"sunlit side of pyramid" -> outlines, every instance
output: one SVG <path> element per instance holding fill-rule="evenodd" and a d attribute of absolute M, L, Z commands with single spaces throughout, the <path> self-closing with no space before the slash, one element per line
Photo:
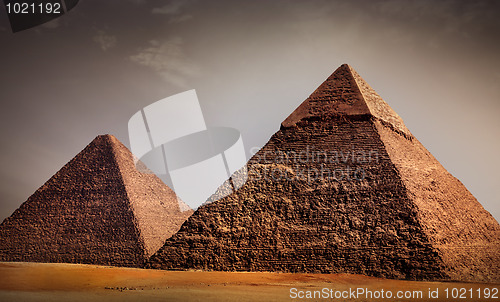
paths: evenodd
<path fill-rule="evenodd" d="M 280 129 L 248 163 L 249 180 L 240 190 L 222 199 L 199 208 L 150 260 L 146 267 L 168 269 L 186 269 L 342 273 L 352 273 L 400 279 L 441 280 L 500 281 L 500 226 L 461 183 L 444 169 L 408 130 L 401 119 L 349 65 L 342 65 L 283 122 Z"/>
<path fill-rule="evenodd" d="M 103 135 L 96 138 L 85 148 L 41 187 L 9 217 L 4 220 L 0 226 L 0 261 L 58 262 L 96 264 L 120 266 L 139 266 L 163 244 L 166 238 L 176 232 L 193 210 L 181 212 L 174 192 L 153 174 L 145 174 L 136 170 L 132 154 L 124 145 L 111 135 Z"/>

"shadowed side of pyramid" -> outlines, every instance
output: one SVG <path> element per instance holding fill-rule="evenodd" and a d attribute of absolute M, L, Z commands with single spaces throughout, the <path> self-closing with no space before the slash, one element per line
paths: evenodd
<path fill-rule="evenodd" d="M 199 208 L 148 262 L 147 267 L 169 269 L 188 269 L 338 273 L 352 273 L 400 279 L 437 280 L 500 281 L 500 226 L 459 181 L 449 174 L 413 136 L 399 117 L 349 65 L 342 65 L 281 124 L 281 128 L 248 163 L 248 181 L 241 189 L 222 199 Z"/>
<path fill-rule="evenodd" d="M 32 195 L 9 217 L 4 220 L 0 226 L 0 260 L 6 261 L 59 262 L 97 264 L 121 266 L 139 266 L 162 245 L 165 239 L 171 236 L 190 215 L 192 210 L 181 212 L 175 193 L 165 185 L 155 175 L 138 172 L 135 168 L 133 156 L 127 148 L 111 135 L 101 135 L 94 140 Z"/>

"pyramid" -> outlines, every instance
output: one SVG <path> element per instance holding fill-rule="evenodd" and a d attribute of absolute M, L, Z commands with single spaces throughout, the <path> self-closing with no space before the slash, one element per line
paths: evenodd
<path fill-rule="evenodd" d="M 401 119 L 379 95 L 348 65 L 343 64 L 290 115 L 262 149 L 252 157 L 247 166 L 249 179 L 242 188 L 227 197 L 200 207 L 147 263 L 147 268 L 220 270 L 227 271 L 262 271 L 328 273 L 349 273 L 397 279 L 426 280 L 500 281 L 500 225 L 478 202 L 462 183 L 447 172 L 410 132 Z"/>
<path fill-rule="evenodd" d="M 161 247 L 165 240 L 177 231 L 182 223 L 192 214 L 192 210 L 181 212 L 174 192 L 153 174 L 140 173 L 136 170 L 133 155 L 124 145 L 111 135 L 103 135 L 97 137 L 32 195 L 9 217 L 0 224 L 0 261 L 57 262 L 137 267 L 143 265 L 146 259 Z"/>

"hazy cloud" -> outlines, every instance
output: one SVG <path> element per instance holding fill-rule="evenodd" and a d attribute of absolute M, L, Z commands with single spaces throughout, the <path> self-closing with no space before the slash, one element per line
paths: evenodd
<path fill-rule="evenodd" d="M 49 31 L 55 29 L 59 28 L 61 24 L 59 18 L 56 18 L 46 23 L 42 24 L 39 26 L 35 27 L 35 29 L 34 29 L 37 34 L 42 34 L 44 31 L 49 30 Z"/>
<path fill-rule="evenodd" d="M 153 8 L 152 13 L 153 14 L 157 14 L 166 15 L 169 19 L 169 23 L 178 23 L 186 21 L 190 19 L 192 19 L 192 15 L 183 13 L 182 9 L 187 3 L 187 1 L 177 0 L 169 3 L 161 7 L 155 8 Z"/>
<path fill-rule="evenodd" d="M 43 24 L 42 27 L 49 29 L 54 29 L 59 27 L 60 25 L 60 20 L 61 19 L 57 18 L 53 20 Z"/>
<path fill-rule="evenodd" d="M 404 1 L 390 0 L 376 3 L 372 6 L 375 12 L 387 17 L 400 19 L 403 22 L 410 23 L 426 23 L 431 22 L 435 25 L 440 25 L 441 33 L 445 34 L 458 32 L 467 35 L 473 32 L 479 32 L 489 28 L 493 23 L 497 23 L 498 14 L 496 13 L 495 9 L 491 9 L 492 3 L 487 1 Z M 500 3 L 494 6 L 500 9 Z M 490 10 L 485 8 L 490 7 Z"/>
<path fill-rule="evenodd" d="M 187 78 L 199 75 L 199 69 L 185 54 L 183 50 L 183 40 L 177 36 L 166 41 L 153 40 L 149 42 L 150 46 L 140 50 L 137 54 L 130 56 L 130 60 L 141 65 L 146 66 L 154 70 L 159 75 L 168 82 L 179 87 L 187 87 Z"/>
<path fill-rule="evenodd" d="M 173 1 L 163 6 L 158 8 L 154 8 L 152 11 L 153 14 L 158 14 L 173 15 L 177 15 L 181 13 L 181 7 L 185 5 L 185 1 L 176 0 L 178 1 Z"/>
<path fill-rule="evenodd" d="M 176 16 L 172 17 L 169 21 L 169 23 L 179 23 L 192 19 L 193 17 L 192 15 L 184 14 L 185 15 Z"/>
<path fill-rule="evenodd" d="M 116 44 L 117 40 L 116 36 L 106 34 L 103 30 L 99 30 L 97 34 L 93 38 L 94 42 L 95 42 L 100 45 L 100 46 L 104 52 L 105 51 L 110 48 L 114 47 Z"/>

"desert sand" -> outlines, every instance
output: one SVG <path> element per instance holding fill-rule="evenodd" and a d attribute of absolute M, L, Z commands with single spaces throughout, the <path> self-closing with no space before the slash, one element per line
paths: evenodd
<path fill-rule="evenodd" d="M 360 275 L 340 274 L 307 274 L 230 272 L 177 271 L 152 270 L 98 266 L 92 265 L 0 262 L 0 301 L 288 301 L 292 300 L 299 301 L 430 301 L 498 301 L 498 298 L 477 299 L 478 292 L 484 293 L 489 292 L 492 297 L 494 292 L 500 288 L 499 284 L 458 283 L 446 282 L 420 282 L 382 279 Z M 354 298 L 341 299 L 321 298 L 314 299 L 299 298 L 298 295 L 314 294 L 314 291 L 326 291 L 346 294 L 350 289 L 356 291 L 359 287 L 375 295 L 383 290 L 385 295 L 389 290 L 394 295 L 399 291 L 422 292 L 423 297 L 381 299 L 367 298 L 364 294 Z M 463 288 L 474 295 L 474 299 L 445 299 L 446 288 L 451 295 L 453 288 Z M 439 299 L 428 299 L 429 288 L 434 291 L 438 288 Z M 291 288 L 297 289 L 292 294 Z"/>

